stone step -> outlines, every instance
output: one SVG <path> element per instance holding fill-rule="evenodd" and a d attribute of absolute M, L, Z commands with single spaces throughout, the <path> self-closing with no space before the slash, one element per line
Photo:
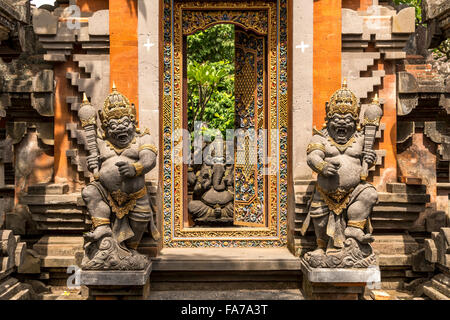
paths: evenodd
<path fill-rule="evenodd" d="M 33 245 L 33 249 L 42 257 L 49 256 L 62 256 L 69 257 L 73 258 L 76 252 L 82 250 L 84 241 L 81 235 L 79 236 L 66 236 L 46 235 L 41 238 L 38 242 Z"/>
<path fill-rule="evenodd" d="M 105 50 L 109 49 L 109 43 L 107 42 L 103 42 L 97 41 L 99 42 L 95 42 L 89 41 L 91 42 L 86 42 L 82 43 L 82 48 L 85 49 L 92 49 L 101 50 Z"/>
<path fill-rule="evenodd" d="M 79 193 L 70 193 L 72 194 L 54 195 L 51 194 L 47 195 L 28 195 L 30 194 L 25 195 L 20 198 L 20 204 L 33 205 L 77 205 L 77 200 L 80 195 Z"/>
<path fill-rule="evenodd" d="M 375 241 L 371 244 L 375 251 L 376 250 L 382 253 L 394 255 L 397 254 L 411 254 L 419 249 L 419 245 L 415 239 L 412 236 L 404 234 L 388 234 L 380 235 L 374 234 Z"/>
<path fill-rule="evenodd" d="M 296 215 L 306 215 L 307 213 L 307 206 L 305 205 L 296 205 L 295 210 Z"/>
<path fill-rule="evenodd" d="M 426 208 L 424 204 L 417 204 L 401 203 L 395 206 L 390 203 L 380 203 L 382 204 L 375 205 L 372 212 L 372 217 L 386 217 L 399 218 L 412 219 L 412 217 L 417 217 L 419 213 L 424 212 Z M 296 216 L 306 215 L 309 210 L 305 202 L 301 204 L 296 204 L 295 210 Z"/>
<path fill-rule="evenodd" d="M 374 206 L 373 211 L 374 213 L 377 212 L 381 214 L 386 212 L 393 213 L 420 213 L 424 211 L 425 209 L 425 204 L 419 204 L 401 203 L 397 203 L 383 202 Z"/>
<path fill-rule="evenodd" d="M 2 283 L 0 283 L 0 300 L 10 300 L 17 294 L 22 290 L 22 284 L 16 279 L 14 278 L 10 278 L 8 279 Z"/>
<path fill-rule="evenodd" d="M 40 195 L 49 194 L 56 195 L 67 194 L 69 190 L 69 185 L 67 184 L 35 184 L 37 185 L 32 185 L 28 187 L 27 192 L 30 195 Z"/>
<path fill-rule="evenodd" d="M 418 217 L 418 213 L 400 212 L 373 212 L 370 218 L 374 221 L 383 221 L 402 222 L 411 222 L 415 221 Z"/>
<path fill-rule="evenodd" d="M 49 214 L 43 215 L 37 214 L 33 214 L 33 221 L 39 222 L 58 223 L 84 223 L 86 219 L 85 218 L 84 216 L 78 215 L 64 214 L 62 217 L 60 214 L 56 213 L 57 214 Z"/>
<path fill-rule="evenodd" d="M 57 231 L 61 232 L 64 231 L 68 231 L 75 232 L 73 231 L 82 232 L 89 231 L 90 227 L 90 225 L 86 223 L 88 222 L 78 223 L 66 222 L 63 224 L 60 222 L 51 223 L 47 223 L 37 222 L 37 229 L 43 231 Z"/>
<path fill-rule="evenodd" d="M 61 49 L 72 50 L 73 48 L 73 43 L 49 43 L 43 42 L 43 48 L 46 49 Z"/>
<path fill-rule="evenodd" d="M 414 221 L 406 221 L 403 219 L 391 219 L 393 218 L 380 219 L 372 218 L 372 225 L 375 230 L 410 230 L 413 225 Z"/>
<path fill-rule="evenodd" d="M 12 297 L 10 300 L 30 300 L 31 298 L 31 293 L 29 289 L 26 289 L 22 290 Z"/>
<path fill-rule="evenodd" d="M 379 202 L 378 206 L 383 205 L 381 206 L 387 205 L 405 207 L 405 206 L 413 204 L 411 207 L 417 209 L 419 204 L 424 204 L 430 202 L 430 195 L 423 193 L 398 193 L 382 192 L 378 192 Z M 303 205 L 307 203 L 311 196 L 304 193 L 299 193 L 295 195 L 295 200 L 297 205 Z"/>
<path fill-rule="evenodd" d="M 66 268 L 71 265 L 76 265 L 76 261 L 74 256 L 43 256 L 45 257 L 41 257 L 41 267 L 46 268 L 62 268 L 60 267 Z"/>
<path fill-rule="evenodd" d="M 450 286 L 447 284 L 442 283 L 433 278 L 431 281 L 431 284 L 433 288 L 434 288 L 446 296 L 450 299 Z"/>
<path fill-rule="evenodd" d="M 300 289 L 284 289 L 272 290 L 268 289 L 264 290 L 251 290 L 247 289 L 233 290 L 187 290 L 156 290 L 152 287 L 148 300 L 240 300 L 238 301 L 247 300 L 304 300 L 304 297 Z"/>
<path fill-rule="evenodd" d="M 403 254 L 388 255 L 384 254 L 380 254 L 378 257 L 380 267 L 385 266 L 393 267 L 394 266 L 411 266 L 412 264 L 412 259 L 411 255 Z"/>
<path fill-rule="evenodd" d="M 410 203 L 426 203 L 430 201 L 430 195 L 428 194 L 412 194 L 390 193 L 378 192 L 379 202 L 389 202 Z"/>
<path fill-rule="evenodd" d="M 42 295 L 42 300 L 55 300 L 61 295 L 58 293 L 47 293 Z"/>
<path fill-rule="evenodd" d="M 153 259 L 153 271 L 219 271 L 246 271 L 295 270 L 300 270 L 300 262 L 296 257 L 291 254 L 287 248 L 190 248 L 164 248 L 158 257 Z"/>
<path fill-rule="evenodd" d="M 32 213 L 35 214 L 41 214 L 45 215 L 49 214 L 50 215 L 54 214 L 63 215 L 84 215 L 85 213 L 83 209 L 79 207 L 71 205 L 70 206 L 58 205 L 54 205 L 50 207 L 46 206 L 36 205 L 32 205 Z"/>
<path fill-rule="evenodd" d="M 73 56 L 73 60 L 79 62 L 80 64 L 83 62 L 102 61 L 109 61 L 109 54 L 74 54 Z M 105 40 L 103 41 L 109 41 L 108 37 L 107 37 L 103 39 Z"/>
<path fill-rule="evenodd" d="M 423 286 L 423 290 L 424 294 L 433 300 L 450 300 L 450 297 L 442 293 L 433 287 L 432 285 L 427 284 Z"/>
<path fill-rule="evenodd" d="M 395 234 L 391 235 L 387 234 L 382 235 L 378 234 L 374 234 L 375 241 L 372 244 L 373 249 L 380 254 L 384 255 L 386 261 L 394 261 L 396 256 L 401 255 L 401 259 L 404 259 L 406 255 L 411 258 L 411 254 L 419 249 L 419 245 L 417 241 L 412 237 L 408 235 Z M 312 236 L 300 237 L 295 238 L 295 248 L 309 248 L 314 249 L 316 245 L 315 241 L 315 237 L 313 233 L 310 234 Z"/>
<path fill-rule="evenodd" d="M 392 193 L 402 193 L 425 194 L 426 192 L 426 185 L 421 184 L 417 185 L 410 185 L 403 183 L 387 183 L 386 186 L 387 192 Z"/>
<path fill-rule="evenodd" d="M 159 256 L 152 259 L 153 267 L 151 278 L 152 291 L 157 292 L 164 291 L 165 294 L 175 293 L 172 299 L 176 299 L 176 291 L 185 291 L 210 292 L 215 291 L 228 292 L 246 290 L 281 290 L 285 289 L 298 290 L 301 282 L 300 260 L 296 257 L 286 248 L 163 248 Z"/>

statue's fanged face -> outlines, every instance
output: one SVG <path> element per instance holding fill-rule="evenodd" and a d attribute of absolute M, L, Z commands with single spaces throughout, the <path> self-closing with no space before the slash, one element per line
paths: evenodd
<path fill-rule="evenodd" d="M 107 129 L 107 133 L 108 139 L 115 145 L 122 148 L 127 146 L 131 142 L 134 137 L 135 133 L 135 123 L 127 116 L 125 116 L 120 119 L 112 119 L 108 121 Z"/>
<path fill-rule="evenodd" d="M 356 130 L 356 122 L 350 113 L 344 115 L 338 114 L 334 114 L 328 121 L 328 131 L 331 137 L 336 142 L 340 144 L 345 144 L 352 137 Z"/>

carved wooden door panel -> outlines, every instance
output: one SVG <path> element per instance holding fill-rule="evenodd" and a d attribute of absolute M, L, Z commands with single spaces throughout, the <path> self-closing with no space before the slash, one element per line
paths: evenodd
<path fill-rule="evenodd" d="M 264 150 L 263 135 L 259 133 L 264 127 L 266 96 L 265 66 L 266 52 L 265 36 L 260 36 L 253 32 L 236 27 L 235 32 L 235 125 L 237 137 L 235 155 L 235 175 L 234 224 L 244 226 L 265 226 L 265 184 L 263 154 L 265 154 Z"/>

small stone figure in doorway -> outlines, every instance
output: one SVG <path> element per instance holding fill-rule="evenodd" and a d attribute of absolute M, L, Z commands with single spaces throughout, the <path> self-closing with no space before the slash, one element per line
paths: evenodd
<path fill-rule="evenodd" d="M 360 106 L 355 95 L 348 89 L 345 80 L 343 86 L 333 94 L 326 106 L 326 123 L 324 129 L 315 131 L 307 150 L 307 163 L 314 171 L 318 173 L 316 187 L 309 205 L 308 214 L 302 228 L 302 234 L 305 234 L 312 219 L 318 247 L 314 251 L 306 253 L 303 258 L 311 267 L 343 268 L 348 267 L 366 267 L 377 262 L 370 243 L 374 241 L 372 234 L 372 228 L 369 217 L 373 207 L 378 202 L 378 196 L 376 188 L 366 181 L 368 169 L 375 164 L 377 157 L 372 148 L 376 130 L 382 114 L 377 98 L 365 110 L 363 123 L 359 124 L 360 114 Z"/>
<path fill-rule="evenodd" d="M 232 225 L 234 212 L 234 175 L 233 164 L 228 163 L 223 156 L 222 152 L 217 153 L 221 155 L 215 155 L 206 159 L 200 168 L 195 174 L 192 171 L 192 177 L 189 181 L 193 189 L 193 198 L 188 205 L 188 211 L 195 225 L 206 225 L 210 224 L 219 225 Z M 224 144 L 222 143 L 216 143 L 214 147 L 219 148 Z"/>

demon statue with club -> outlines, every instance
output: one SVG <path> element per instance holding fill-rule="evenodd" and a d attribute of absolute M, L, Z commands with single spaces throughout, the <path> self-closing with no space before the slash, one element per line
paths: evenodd
<path fill-rule="evenodd" d="M 347 87 L 345 80 L 343 86 L 333 94 L 326 106 L 326 123 L 324 129 L 319 131 L 315 129 L 313 136 L 307 150 L 307 164 L 318 174 L 315 190 L 309 205 L 308 214 L 302 228 L 302 233 L 305 234 L 312 219 L 318 247 L 314 251 L 306 253 L 303 258 L 311 267 L 341 268 L 350 267 L 354 268 L 365 267 L 375 264 L 376 258 L 370 244 L 374 239 L 372 235 L 372 228 L 369 217 L 373 207 L 378 202 L 378 195 L 375 187 L 366 181 L 368 169 L 375 164 L 377 158 L 376 153 L 372 149 L 377 128 L 382 114 L 377 97 L 365 108 L 360 125 L 360 106 L 356 97 Z"/>
<path fill-rule="evenodd" d="M 87 167 L 93 174 L 94 180 L 82 190 L 82 196 L 92 220 L 92 231 L 85 234 L 85 253 L 82 263 L 82 268 L 88 270 L 110 269 L 115 270 L 140 270 L 146 267 L 148 260 L 146 256 L 139 254 L 136 250 L 143 236 L 144 232 L 148 230 L 155 240 L 160 237 L 153 220 L 154 209 L 151 205 L 145 182 L 145 174 L 155 167 L 157 156 L 157 149 L 153 143 L 148 130 L 140 131 L 136 126 L 136 111 L 134 105 L 113 86 L 112 92 L 106 99 L 102 109 L 98 111 L 102 131 L 96 129 L 96 110 L 89 102 L 85 96 L 78 114 L 86 134 L 86 142 L 89 153 L 87 160 Z"/>

